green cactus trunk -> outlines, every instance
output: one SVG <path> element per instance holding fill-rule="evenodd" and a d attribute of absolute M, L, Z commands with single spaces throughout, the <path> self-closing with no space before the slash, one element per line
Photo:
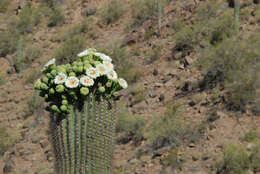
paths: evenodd
<path fill-rule="evenodd" d="M 83 106 L 74 106 L 71 111 L 70 115 L 66 115 L 52 114 L 51 127 L 53 149 L 56 159 L 55 167 L 58 174 L 112 174 L 112 157 L 114 146 L 115 122 L 116 124 L 115 113 L 114 114 L 115 108 L 113 103 L 102 98 L 97 102 L 94 95 L 90 94 Z"/>
<path fill-rule="evenodd" d="M 234 6 L 234 28 L 237 33 L 239 30 L 239 22 L 240 8 L 240 0 L 234 0 L 235 5 Z"/>
<path fill-rule="evenodd" d="M 161 0 L 157 0 L 158 2 L 157 1 L 158 5 L 158 34 L 160 35 L 161 34 L 161 30 L 162 16 L 162 7 Z"/>

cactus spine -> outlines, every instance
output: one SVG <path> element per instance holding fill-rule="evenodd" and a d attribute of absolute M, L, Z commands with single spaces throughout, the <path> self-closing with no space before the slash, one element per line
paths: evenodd
<path fill-rule="evenodd" d="M 234 3 L 235 1 L 234 12 L 234 27 L 236 32 L 240 31 L 239 30 L 239 20 L 240 6 L 240 0 L 235 0 Z"/>
<path fill-rule="evenodd" d="M 115 120 L 114 107 L 108 100 L 102 98 L 97 101 L 95 95 L 90 94 L 85 101 L 83 106 L 75 106 L 70 108 L 71 110 L 70 115 L 62 115 L 55 113 L 53 113 L 51 124 L 52 136 L 54 151 L 56 159 L 56 168 L 57 174 L 112 174 L 112 154 L 114 146 Z"/>

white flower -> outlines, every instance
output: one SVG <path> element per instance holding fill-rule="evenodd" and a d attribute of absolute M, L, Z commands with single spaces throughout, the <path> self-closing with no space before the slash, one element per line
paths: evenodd
<path fill-rule="evenodd" d="M 87 76 L 84 76 L 80 78 L 80 83 L 83 85 L 88 87 L 89 86 L 93 86 L 94 84 L 94 80 Z"/>
<path fill-rule="evenodd" d="M 44 66 L 44 68 L 40 71 L 42 72 L 46 70 L 49 66 L 55 64 L 56 59 L 54 58 L 53 58 L 47 62 Z"/>
<path fill-rule="evenodd" d="M 128 86 L 127 82 L 125 82 L 127 81 L 122 78 L 119 78 L 118 81 L 120 86 L 124 89 L 126 89 Z"/>
<path fill-rule="evenodd" d="M 108 79 L 112 80 L 116 80 L 118 76 L 117 77 L 117 73 L 113 70 L 107 73 L 107 75 Z"/>
<path fill-rule="evenodd" d="M 67 78 L 67 77 L 64 73 L 60 73 L 55 77 L 54 82 L 56 84 L 61 84 L 65 82 Z"/>
<path fill-rule="evenodd" d="M 103 64 L 107 70 L 108 71 L 112 71 L 114 69 L 114 65 L 109 61 L 103 61 Z"/>
<path fill-rule="evenodd" d="M 100 75 L 104 75 L 108 72 L 109 72 L 103 64 L 98 64 L 96 67 L 96 69 Z"/>
<path fill-rule="evenodd" d="M 110 57 L 102 53 L 97 52 L 93 54 L 98 57 L 99 57 L 104 61 L 110 61 L 111 63 L 112 59 Z"/>
<path fill-rule="evenodd" d="M 94 79 L 98 77 L 99 77 L 100 74 L 99 73 L 96 69 L 96 68 L 91 67 L 86 70 L 86 74 L 90 77 Z"/>
<path fill-rule="evenodd" d="M 79 83 L 79 79 L 78 78 L 74 76 L 71 76 L 67 78 L 65 82 L 66 87 L 70 88 L 74 88 L 78 87 Z"/>
<path fill-rule="evenodd" d="M 85 50 L 77 55 L 78 57 L 82 57 L 90 54 L 96 51 L 97 50 L 93 48 L 89 48 Z"/>

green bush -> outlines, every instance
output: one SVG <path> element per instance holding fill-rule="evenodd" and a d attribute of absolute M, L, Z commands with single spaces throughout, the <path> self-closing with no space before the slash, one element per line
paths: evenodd
<path fill-rule="evenodd" d="M 259 60 L 260 53 L 259 49 L 256 48 L 260 41 L 260 38 L 256 32 L 248 39 L 228 39 L 224 40 L 221 44 L 216 46 L 212 46 L 204 50 L 200 56 L 198 62 L 201 68 L 204 75 L 204 79 L 201 84 L 201 88 L 211 87 L 218 83 L 223 83 L 227 91 L 226 95 L 227 99 L 227 105 L 228 109 L 235 110 L 239 110 L 244 111 L 246 106 L 249 102 L 254 100 L 256 95 L 256 91 L 259 87 L 260 59 Z"/>
<path fill-rule="evenodd" d="M 224 148 L 223 154 L 224 152 L 223 158 L 219 161 L 217 162 L 216 167 L 216 173 L 221 174 L 227 174 L 225 173 L 232 174 L 246 174 L 250 172 L 248 171 L 259 171 L 260 167 L 260 141 L 258 140 L 259 141 L 255 141 L 253 145 L 251 150 L 249 152 L 243 145 L 231 144 Z"/>
<path fill-rule="evenodd" d="M 16 143 L 19 138 L 17 137 L 19 137 L 17 131 L 13 130 L 7 130 L 4 126 L 0 126 L 0 140 L 1 138 L 0 145 L 0 156 L 1 156 L 12 146 Z"/>
<path fill-rule="evenodd" d="M 42 108 L 43 108 L 44 104 L 44 103 L 43 99 L 38 96 L 38 94 L 34 93 L 33 95 L 29 96 L 28 95 L 27 102 L 27 106 L 24 108 L 23 113 L 23 118 L 25 119 L 32 115 L 37 111 Z"/>
<path fill-rule="evenodd" d="M 0 32 L 0 56 L 3 57 L 4 57 L 9 54 L 13 54 L 15 52 L 16 48 L 17 39 L 11 32 L 5 31 L 4 32 Z"/>
<path fill-rule="evenodd" d="M 139 115 L 134 115 L 130 113 L 126 110 L 122 110 L 118 115 L 118 121 L 116 129 L 117 132 L 121 134 L 118 139 L 117 138 L 118 143 L 122 143 L 124 144 L 130 142 L 128 141 L 133 141 L 134 144 L 137 145 L 144 139 L 143 134 L 143 128 L 145 125 L 146 121 Z"/>
<path fill-rule="evenodd" d="M 132 17 L 133 20 L 131 25 L 134 27 L 135 26 L 137 26 L 143 24 L 146 20 L 151 19 L 155 16 L 157 15 L 157 9 L 155 1 L 147 0 L 134 0 L 132 4 L 131 3 Z"/>
<path fill-rule="evenodd" d="M 124 2 L 123 2 L 120 0 L 112 0 L 106 3 L 101 11 L 101 18 L 102 22 L 106 24 L 110 24 L 116 22 L 123 14 L 125 9 L 124 8 Z"/>
<path fill-rule="evenodd" d="M 202 136 L 204 127 L 204 124 L 191 126 L 188 122 L 185 122 L 183 115 L 182 109 L 182 104 L 169 104 L 165 113 L 161 116 L 154 119 L 151 124 L 148 128 L 146 132 L 146 136 L 148 140 L 151 144 L 152 149 L 156 150 L 164 147 L 171 146 L 176 147 L 186 142 L 189 143 L 193 142 L 194 143 Z"/>
<path fill-rule="evenodd" d="M 129 53 L 126 48 L 127 47 L 122 47 L 119 45 L 113 45 L 109 50 L 108 52 L 107 50 L 109 57 L 110 55 L 114 62 L 117 67 L 117 71 L 119 75 L 120 76 L 127 80 L 130 83 L 136 82 L 140 77 L 142 74 L 135 62 L 134 64 L 133 58 Z M 111 54 L 108 53 L 111 52 Z M 113 51 L 110 51 L 111 50 Z M 128 68 L 125 68 L 126 67 Z"/>
<path fill-rule="evenodd" d="M 23 34 L 30 33 L 33 31 L 34 26 L 36 26 L 40 23 L 41 17 L 40 11 L 34 6 L 32 4 L 28 3 L 21 9 L 21 10 L 18 17 L 19 18 L 14 21 L 13 21 L 15 29 L 19 32 Z"/>
<path fill-rule="evenodd" d="M 242 138 L 242 140 L 249 142 L 251 142 L 257 139 L 258 137 L 258 135 L 256 131 L 255 130 L 251 130 L 247 132 Z"/>
<path fill-rule="evenodd" d="M 31 84 L 35 83 L 35 81 L 39 78 L 40 74 L 40 71 L 37 69 L 33 69 L 30 73 L 26 78 L 26 83 L 30 83 Z"/>
<path fill-rule="evenodd" d="M 56 7 L 64 1 L 62 0 L 38 0 L 41 4 L 46 6 L 50 8 L 55 8 Z"/>
<path fill-rule="evenodd" d="M 0 3 L 0 13 L 4 13 L 7 9 L 10 2 L 9 0 L 1 0 Z"/>
<path fill-rule="evenodd" d="M 71 36 L 73 37 L 68 36 L 58 49 L 56 50 L 55 55 L 56 58 L 59 63 L 70 63 L 74 61 L 76 57 L 76 55 L 84 49 L 86 48 L 86 40 L 82 35 L 78 34 L 78 35 Z"/>
<path fill-rule="evenodd" d="M 49 16 L 48 26 L 51 27 L 53 27 L 57 25 L 63 24 L 65 20 L 65 15 L 64 17 L 63 10 L 60 8 L 56 8 L 52 9 L 52 10 Z"/>

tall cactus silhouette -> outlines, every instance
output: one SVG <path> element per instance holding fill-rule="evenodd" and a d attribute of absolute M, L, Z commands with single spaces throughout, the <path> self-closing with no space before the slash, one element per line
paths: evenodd
<path fill-rule="evenodd" d="M 157 7 L 158 5 L 158 33 L 160 36 L 161 32 L 161 27 L 162 23 L 161 25 L 162 21 L 162 4 L 161 0 L 157 0 L 157 5 L 158 3 Z"/>
<path fill-rule="evenodd" d="M 115 109 L 116 111 L 114 92 L 127 88 L 127 82 L 121 78 L 117 78 L 117 74 L 113 69 L 113 65 L 110 57 L 102 53 L 98 53 L 93 49 L 88 49 L 78 55 L 80 61 L 73 62 L 72 66 L 69 64 L 56 66 L 55 59 L 50 60 L 45 66 L 42 72 L 47 75 L 36 81 L 35 88 L 41 91 L 40 95 L 45 98 L 47 102 L 50 102 L 48 109 L 51 113 L 51 119 L 50 126 L 52 138 L 53 150 L 56 158 L 55 167 L 58 174 L 112 174 L 112 158 L 114 146 L 114 139 L 116 119 Z"/>
<path fill-rule="evenodd" d="M 53 113 L 51 124 L 51 129 L 53 134 L 52 141 L 56 158 L 56 168 L 58 174 L 63 174 L 67 173 L 76 174 L 108 174 L 112 173 L 111 169 L 112 159 L 112 155 L 114 144 L 115 125 L 116 121 L 114 104 L 104 98 L 99 101 L 95 101 L 93 94 L 90 94 L 83 107 L 73 107 L 69 117 L 60 117 L 60 114 Z"/>
<path fill-rule="evenodd" d="M 239 30 L 239 17 L 240 13 L 239 15 L 240 11 L 240 0 L 234 0 L 234 28 L 237 33 Z"/>

